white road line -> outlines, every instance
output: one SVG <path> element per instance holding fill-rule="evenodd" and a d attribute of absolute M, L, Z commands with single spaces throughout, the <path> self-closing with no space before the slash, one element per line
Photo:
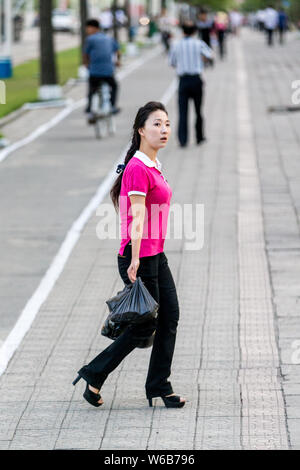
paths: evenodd
<path fill-rule="evenodd" d="M 4 161 L 10 154 L 32 142 L 55 126 L 64 119 L 71 113 L 75 110 L 85 105 L 86 101 L 86 98 L 84 98 L 70 104 L 53 118 L 46 123 L 40 126 L 30 134 L 26 137 L 12 144 L 0 152 L 0 162 Z M 121 81 L 132 73 L 146 62 L 152 59 L 162 52 L 162 48 L 159 46 L 153 50 L 149 53 L 142 57 L 137 59 L 131 64 L 117 74 L 117 78 Z"/>
<path fill-rule="evenodd" d="M 0 162 L 4 161 L 10 154 L 32 142 L 42 135 L 55 126 L 70 114 L 70 113 L 84 105 L 87 99 L 82 99 L 70 105 L 69 105 L 62 111 L 56 115 L 56 116 L 46 123 L 40 126 L 30 134 L 26 137 L 16 142 L 0 152 Z"/>
<path fill-rule="evenodd" d="M 107 194 L 112 185 L 116 175 L 115 171 L 118 164 L 124 161 L 125 154 L 128 148 L 128 144 L 121 153 L 120 157 L 113 165 L 109 173 L 99 187 L 96 193 L 81 214 L 72 225 L 65 238 L 59 250 L 36 290 L 25 306 L 19 318 L 14 327 L 4 342 L 0 349 L 0 376 L 2 375 L 14 353 L 31 326 L 41 306 L 45 301 L 49 295 L 56 281 L 59 277 L 62 271 L 87 222 Z M 174 79 L 160 100 L 166 105 L 169 102 L 176 90 L 177 79 Z"/>

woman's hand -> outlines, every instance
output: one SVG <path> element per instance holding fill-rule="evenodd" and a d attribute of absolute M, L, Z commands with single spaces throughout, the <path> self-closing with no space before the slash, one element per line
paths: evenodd
<path fill-rule="evenodd" d="M 131 230 L 132 256 L 131 263 L 127 271 L 128 277 L 132 283 L 136 281 L 137 270 L 138 270 L 140 263 L 139 255 L 142 236 L 143 232 L 143 228 L 145 215 L 145 196 L 137 195 L 131 195 L 130 197 L 132 216 L 133 217 Z"/>
<path fill-rule="evenodd" d="M 140 260 L 138 259 L 133 259 L 132 258 L 131 263 L 127 271 L 128 276 L 130 280 L 132 283 L 136 281 L 137 270 L 138 270 L 140 264 Z"/>

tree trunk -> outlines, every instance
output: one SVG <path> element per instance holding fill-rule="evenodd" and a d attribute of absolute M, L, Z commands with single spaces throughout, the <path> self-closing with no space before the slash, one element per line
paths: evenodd
<path fill-rule="evenodd" d="M 53 37 L 52 22 L 52 0 L 39 0 L 40 22 L 40 82 L 41 86 L 48 85 L 57 85 L 57 78 L 55 57 Z"/>
<path fill-rule="evenodd" d="M 131 27 L 132 26 L 131 19 L 131 13 L 130 4 L 130 0 L 125 0 L 125 11 L 127 18 L 127 32 L 128 42 L 132 42 Z"/>
<path fill-rule="evenodd" d="M 146 0 L 146 13 L 148 17 L 150 17 L 152 12 L 152 0 Z"/>
<path fill-rule="evenodd" d="M 113 0 L 111 9 L 113 16 L 113 34 L 115 39 L 118 40 L 118 32 L 116 16 L 116 11 L 118 7 L 117 2 L 117 0 Z"/>
<path fill-rule="evenodd" d="M 80 63 L 82 63 L 82 55 L 84 51 L 84 47 L 86 36 L 86 29 L 85 25 L 88 18 L 88 11 L 87 0 L 80 0 L 80 12 L 81 32 L 81 58 Z"/>

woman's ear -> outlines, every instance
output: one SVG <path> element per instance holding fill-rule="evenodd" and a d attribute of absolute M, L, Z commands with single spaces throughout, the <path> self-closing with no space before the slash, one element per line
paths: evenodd
<path fill-rule="evenodd" d="M 143 128 L 139 128 L 138 131 L 138 132 L 140 136 L 144 136 L 144 129 Z"/>

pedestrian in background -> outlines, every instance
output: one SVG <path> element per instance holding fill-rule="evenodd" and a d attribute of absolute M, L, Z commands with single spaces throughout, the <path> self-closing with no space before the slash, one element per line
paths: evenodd
<path fill-rule="evenodd" d="M 148 36 L 151 40 L 153 37 L 153 36 L 157 34 L 159 30 L 158 27 L 157 22 L 157 18 L 153 16 L 150 16 L 150 19 L 148 29 Z"/>
<path fill-rule="evenodd" d="M 229 15 L 230 21 L 230 25 L 231 31 L 233 34 L 238 36 L 239 34 L 240 28 L 242 25 L 243 21 L 243 17 L 241 13 L 236 9 L 235 9 L 231 11 Z"/>
<path fill-rule="evenodd" d="M 105 9 L 101 11 L 100 15 L 99 20 L 101 27 L 104 32 L 107 32 L 111 30 L 113 26 L 113 15 L 110 9 L 111 8 L 105 8 Z"/>
<path fill-rule="evenodd" d="M 179 77 L 178 104 L 179 110 L 178 139 L 181 147 L 186 147 L 188 139 L 188 105 L 190 98 L 194 102 L 196 117 L 196 121 L 195 125 L 196 131 L 196 143 L 200 144 L 205 141 L 203 119 L 201 109 L 203 97 L 203 81 L 201 75 L 203 68 L 203 56 L 209 60 L 213 59 L 213 52 L 204 41 L 193 37 L 197 30 L 195 25 L 189 23 L 183 25 L 183 29 L 184 37 L 172 46 L 169 57 L 170 65 L 174 67 Z"/>
<path fill-rule="evenodd" d="M 267 36 L 267 42 L 268 46 L 272 46 L 273 44 L 273 37 L 275 29 L 278 27 L 278 14 L 276 10 L 274 9 L 272 5 L 269 5 L 265 10 L 264 23 Z"/>
<path fill-rule="evenodd" d="M 163 8 L 162 11 L 161 15 L 159 19 L 159 29 L 161 33 L 161 39 L 164 46 L 166 52 L 168 53 L 170 48 L 171 30 L 171 21 L 167 14 L 167 12 L 166 8 Z"/>
<path fill-rule="evenodd" d="M 206 43 L 210 48 L 211 46 L 211 36 L 210 36 L 213 29 L 213 20 L 209 18 L 208 19 L 208 14 L 206 9 L 202 8 L 201 7 L 196 24 L 198 31 L 199 39 L 200 39 Z"/>
<path fill-rule="evenodd" d="M 139 109 L 134 123 L 132 141 L 123 165 L 119 165 L 116 172 L 120 173 L 111 190 L 111 198 L 116 209 L 120 211 L 122 238 L 118 256 L 118 265 L 120 276 L 126 285 L 130 285 L 140 276 L 149 292 L 159 305 L 158 318 L 149 321 L 147 327 L 149 337 L 156 329 L 145 388 L 150 407 L 154 397 L 161 397 L 168 408 L 181 408 L 185 403 L 185 399 L 173 393 L 172 384 L 168 381 L 171 371 L 171 365 L 174 351 L 179 313 L 179 307 L 175 284 L 168 264 L 168 260 L 163 250 L 167 229 L 167 222 L 172 191 L 161 170 L 161 164 L 157 157 L 158 151 L 166 146 L 170 135 L 170 121 L 164 105 L 158 102 L 150 102 Z M 99 407 L 103 402 L 99 392 L 108 375 L 119 365 L 126 356 L 138 346 L 141 337 L 145 336 L 145 323 L 141 325 L 129 325 L 122 334 L 87 365 L 83 366 L 78 372 L 78 376 L 73 383 L 75 385 L 81 377 L 87 382 L 84 398 L 94 406 Z M 134 406 L 135 397 L 127 394 L 126 406 Z"/>
<path fill-rule="evenodd" d="M 116 105 L 118 86 L 114 76 L 114 71 L 115 65 L 120 65 L 120 57 L 121 59 L 120 48 L 118 42 L 106 34 L 100 31 L 100 25 L 98 20 L 94 19 L 91 19 L 86 22 L 86 29 L 87 37 L 84 50 L 83 59 L 83 64 L 87 66 L 89 71 L 89 80 L 88 103 L 86 110 L 86 112 L 90 114 L 88 122 L 93 123 L 94 118 L 91 114 L 91 105 L 93 95 L 97 92 L 103 81 L 107 83 L 111 89 L 111 98 L 112 112 L 116 114 L 119 110 Z M 116 53 L 117 55 L 117 62 L 114 64 L 113 58 Z"/>
<path fill-rule="evenodd" d="M 284 9 L 285 8 L 280 8 L 278 12 L 278 25 L 279 39 L 279 43 L 282 45 L 284 42 L 284 36 L 288 28 L 288 17 Z"/>
<path fill-rule="evenodd" d="M 256 14 L 256 20 L 258 29 L 260 32 L 264 32 L 265 28 L 265 10 L 258 10 Z"/>
<path fill-rule="evenodd" d="M 214 28 L 218 42 L 219 55 L 221 59 L 223 59 L 225 55 L 226 51 L 225 46 L 226 36 L 226 32 L 228 28 L 228 17 L 226 13 L 224 12 L 218 12 L 216 16 L 215 17 L 214 24 Z"/>

